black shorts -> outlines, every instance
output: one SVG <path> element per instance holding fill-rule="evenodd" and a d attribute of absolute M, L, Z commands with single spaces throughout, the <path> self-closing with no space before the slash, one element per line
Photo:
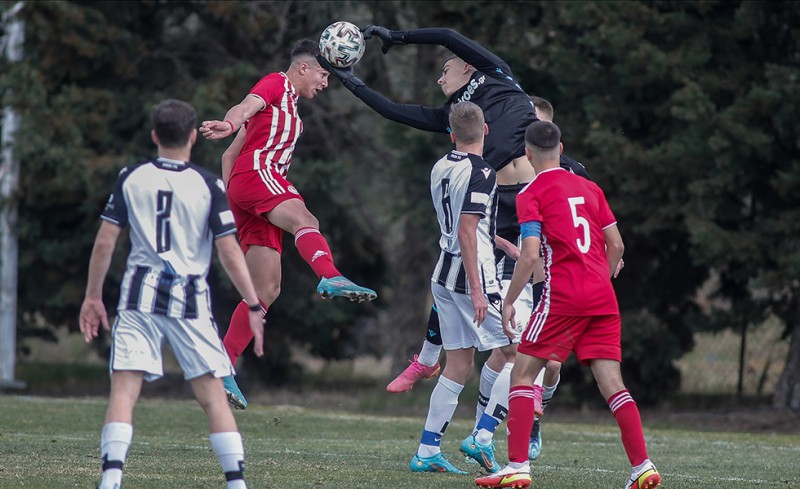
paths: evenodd
<path fill-rule="evenodd" d="M 526 183 L 511 185 L 497 185 L 498 200 L 498 204 L 496 224 L 496 234 L 516 245 L 520 232 L 520 227 L 518 221 L 516 209 L 516 197 L 521 190 L 528 184 Z"/>

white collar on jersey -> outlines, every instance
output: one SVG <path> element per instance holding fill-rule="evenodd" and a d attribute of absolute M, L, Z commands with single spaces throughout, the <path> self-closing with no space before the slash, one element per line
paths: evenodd
<path fill-rule="evenodd" d="M 544 174 L 545 173 L 558 170 L 565 171 L 566 171 L 564 168 L 560 167 L 554 167 L 556 168 L 551 168 L 540 172 L 535 175 L 534 180 L 540 175 Z"/>
<path fill-rule="evenodd" d="M 176 160 L 162 157 L 158 157 L 157 160 L 162 162 L 174 164 L 179 165 L 185 165 L 187 162 L 180 160 Z"/>

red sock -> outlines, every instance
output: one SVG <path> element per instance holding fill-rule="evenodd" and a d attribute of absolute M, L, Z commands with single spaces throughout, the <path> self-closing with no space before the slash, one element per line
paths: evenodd
<path fill-rule="evenodd" d="M 509 461 L 519 463 L 528 461 L 528 446 L 530 434 L 533 425 L 534 411 L 534 390 L 532 386 L 515 386 L 510 388 L 509 397 L 509 412 L 507 420 L 507 425 L 509 433 L 508 438 L 508 451 Z"/>
<path fill-rule="evenodd" d="M 302 258 L 309 264 L 316 274 L 318 278 L 329 278 L 341 275 L 334 265 L 332 255 L 327 242 L 318 229 L 311 227 L 305 227 L 298 230 L 295 235 L 295 244 Z"/>
<path fill-rule="evenodd" d="M 648 458 L 645 440 L 643 433 L 640 415 L 637 405 L 627 390 L 622 390 L 609 397 L 608 401 L 609 406 L 617 421 L 621 434 L 622 443 L 632 466 L 638 466 Z"/>
<path fill-rule="evenodd" d="M 253 338 L 253 334 L 250 328 L 249 311 L 248 306 L 243 299 L 237 306 L 231 318 L 228 329 L 223 340 L 224 347 L 229 356 L 231 363 L 235 366 L 237 360 Z M 262 310 L 266 313 L 266 309 Z"/>

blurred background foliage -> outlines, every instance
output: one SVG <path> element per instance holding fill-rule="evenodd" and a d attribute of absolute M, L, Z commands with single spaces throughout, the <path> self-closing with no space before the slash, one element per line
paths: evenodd
<path fill-rule="evenodd" d="M 694 348 L 697 333 L 733 330 L 746 340 L 747 330 L 774 320 L 790 343 L 772 403 L 800 409 L 800 84 L 800 5 L 791 2 L 699 1 L 630 2 L 450 1 L 254 1 L 27 2 L 21 13 L 26 29 L 23 63 L 3 62 L 0 78 L 3 102 L 19 111 L 23 123 L 15 150 L 22 164 L 18 195 L 20 256 L 18 341 L 23 358 L 31 337 L 54 338 L 58 329 L 76 330 L 89 256 L 101 209 L 121 166 L 154 154 L 149 138 L 149 108 L 168 96 L 193 103 L 201 120 L 221 118 L 266 73 L 285 69 L 293 42 L 316 37 L 334 20 L 383 25 L 392 29 L 440 26 L 454 28 L 506 59 L 524 90 L 553 102 L 567 153 L 582 162 L 607 194 L 626 242 L 625 269 L 615 284 L 623 313 L 624 377 L 640 402 L 652 402 L 681 388 L 678 361 Z M 396 373 L 421 342 L 430 305 L 429 276 L 436 254 L 436 226 L 427 186 L 430 167 L 450 146 L 446 136 L 417 131 L 382 119 L 332 79 L 330 88 L 314 100 L 300 102 L 305 131 L 298 144 L 291 175 L 332 246 L 339 268 L 354 280 L 379 290 L 379 301 L 364 305 L 322 302 L 314 295 L 315 278 L 287 240 L 282 293 L 268 315 L 267 355 L 260 361 L 248 353 L 239 367 L 244 376 L 274 384 L 296 379 L 304 366 L 290 353 L 298 348 L 324 359 L 391 356 Z M 370 85 L 396 101 L 440 106 L 445 99 L 435 82 L 446 50 L 432 46 L 399 46 L 383 56 L 373 40 L 355 72 Z M 218 322 L 223 333 L 238 298 L 216 265 L 211 277 Z M 193 160 L 217 172 L 226 143 L 199 141 Z M 570 361 L 563 374 L 576 397 L 595 390 L 588 373 Z M 119 249 L 104 291 L 108 307 L 115 307 L 125 256 Z"/>

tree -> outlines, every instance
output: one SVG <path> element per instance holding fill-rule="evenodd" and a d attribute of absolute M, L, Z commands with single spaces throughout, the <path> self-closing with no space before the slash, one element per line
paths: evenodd
<path fill-rule="evenodd" d="M 800 164 L 798 160 L 798 77 L 800 8 L 789 2 L 666 1 L 646 2 L 314 2 L 31 2 L 25 9 L 28 60 L 13 67 L 3 66 L 0 87 L 21 94 L 12 101 L 23 117 L 19 152 L 22 164 L 20 191 L 20 341 L 30 334 L 48 334 L 52 327 L 74 327 L 96 220 L 119 167 L 152 152 L 147 137 L 149 106 L 166 96 L 187 98 L 204 118 L 218 118 L 266 72 L 284 69 L 292 42 L 317 35 L 334 19 L 399 29 L 444 25 L 474 38 L 508 61 L 524 90 L 552 100 L 568 154 L 584 162 L 608 195 L 626 242 L 626 268 L 615 284 L 623 313 L 624 378 L 641 402 L 654 401 L 680 386 L 674 362 L 693 346 L 694 332 L 747 327 L 770 315 L 782 319 L 793 342 L 773 404 L 797 408 L 800 402 L 799 281 Z M 377 305 L 321 304 L 312 299 L 313 277 L 289 246 L 286 272 L 282 296 L 270 311 L 268 330 L 273 349 L 265 366 L 248 356 L 247 365 L 292 374 L 283 356 L 289 344 L 298 344 L 325 358 L 390 351 L 397 362 L 418 345 L 429 306 L 429 272 L 435 257 L 435 222 L 426 189 L 430 165 L 451 146 L 447 137 L 413 130 L 384 120 L 332 81 L 332 88 L 311 103 L 300 105 L 305 129 L 291 174 L 329 238 L 342 268 L 380 291 Z M 385 57 L 372 40 L 356 74 L 396 101 L 437 105 L 445 100 L 434 83 L 445 49 L 428 46 L 397 46 Z M 224 325 L 236 300 L 232 289 L 212 276 L 218 321 Z M 214 169 L 225 145 L 203 142 L 195 148 L 194 158 Z M 578 383 L 577 393 L 595 389 L 574 364 L 564 374 Z M 106 295 L 111 302 L 124 264 L 114 263 Z M 710 308 L 697 302 L 698 291 L 711 289 Z"/>

